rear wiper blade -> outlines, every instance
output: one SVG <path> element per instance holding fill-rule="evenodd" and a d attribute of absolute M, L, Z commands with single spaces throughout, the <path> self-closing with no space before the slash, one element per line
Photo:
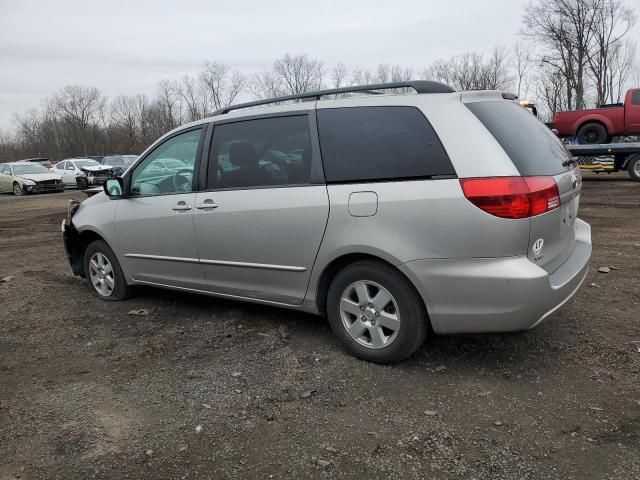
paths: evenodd
<path fill-rule="evenodd" d="M 574 159 L 576 158 L 572 158 L 562 162 L 562 167 L 567 167 L 572 165 L 573 164 L 578 165 L 578 162 Z"/>

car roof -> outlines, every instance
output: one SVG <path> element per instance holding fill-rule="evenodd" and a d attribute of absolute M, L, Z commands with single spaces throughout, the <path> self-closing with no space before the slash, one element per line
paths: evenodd
<path fill-rule="evenodd" d="M 32 165 L 32 163 L 24 161 L 20 160 L 22 161 L 8 162 L 4 164 L 7 165 L 23 165 L 28 166 Z"/>

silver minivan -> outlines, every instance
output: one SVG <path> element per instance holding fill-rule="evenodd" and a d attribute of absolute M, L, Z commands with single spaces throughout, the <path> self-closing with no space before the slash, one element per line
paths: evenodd
<path fill-rule="evenodd" d="M 153 143 L 121 177 L 107 180 L 103 191 L 78 204 L 73 201 L 63 225 L 64 245 L 74 274 L 86 277 L 93 293 L 103 300 L 123 300 L 135 285 L 147 285 L 291 308 L 326 315 L 336 336 L 354 355 L 374 362 L 393 362 L 406 358 L 420 346 L 428 332 L 439 334 L 500 332 L 526 330 L 539 324 L 574 294 L 586 276 L 591 249 L 590 225 L 577 218 L 582 179 L 579 170 L 556 135 L 508 96 L 496 91 L 457 92 L 437 82 L 418 81 L 335 89 L 232 106 L 216 112 L 212 117 L 177 128 Z"/>

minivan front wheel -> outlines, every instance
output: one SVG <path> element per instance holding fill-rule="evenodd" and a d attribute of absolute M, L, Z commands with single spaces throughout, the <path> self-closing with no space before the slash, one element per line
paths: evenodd
<path fill-rule="evenodd" d="M 380 363 L 390 363 L 402 360 L 416 351 L 423 342 L 427 333 L 426 314 L 423 302 L 413 286 L 402 274 L 392 267 L 381 262 L 367 260 L 352 264 L 338 273 L 331 284 L 327 298 L 327 312 L 330 324 L 334 333 L 347 349 L 359 358 Z"/>
<path fill-rule="evenodd" d="M 129 295 L 130 289 L 126 282 L 119 264 L 113 252 L 105 242 L 101 240 L 96 240 L 88 245 L 85 251 L 84 260 L 84 270 L 87 281 L 94 295 L 103 300 L 114 301 L 126 299 Z"/>

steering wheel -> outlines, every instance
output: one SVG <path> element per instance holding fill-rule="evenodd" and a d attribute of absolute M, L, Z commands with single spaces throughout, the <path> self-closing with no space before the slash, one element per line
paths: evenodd
<path fill-rule="evenodd" d="M 188 173 L 193 175 L 193 170 L 191 169 L 182 168 L 174 172 L 171 178 L 173 183 L 174 191 L 179 191 L 183 190 L 184 185 L 190 183 L 193 179 L 187 178 L 182 174 Z"/>

